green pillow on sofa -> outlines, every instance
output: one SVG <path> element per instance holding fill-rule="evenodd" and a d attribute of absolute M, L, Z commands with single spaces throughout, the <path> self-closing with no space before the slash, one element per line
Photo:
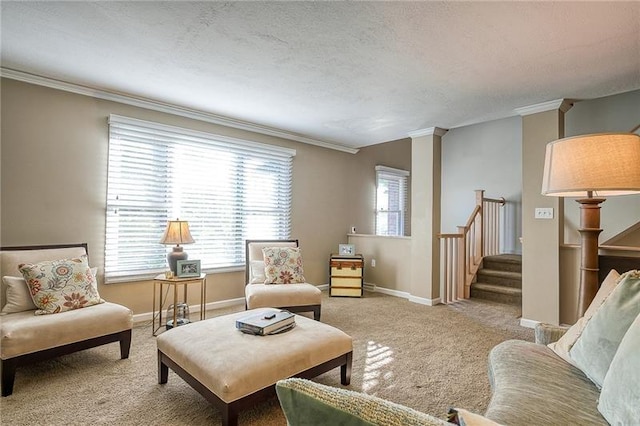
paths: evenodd
<path fill-rule="evenodd" d="M 598 405 L 598 409 L 609 423 L 615 425 L 627 425 L 636 424 L 640 418 L 640 315 L 638 315 L 624 336 L 612 361 L 603 383 Z"/>
<path fill-rule="evenodd" d="M 315 426 L 319 425 L 360 426 L 382 425 L 389 426 L 413 426 L 434 425 L 443 426 L 448 425 L 445 421 L 397 404 L 369 395 L 344 389 L 319 384 L 305 379 L 292 378 L 276 382 L 276 389 L 277 395 L 284 412 L 289 426 Z"/>
<path fill-rule="evenodd" d="M 451 424 L 443 420 L 412 409 L 377 397 L 354 391 L 322 385 L 308 380 L 295 378 L 277 381 L 276 390 L 282 408 L 286 417 L 288 426 L 316 426 L 320 425 L 335 426 L 451 426 Z M 460 409 L 456 409 L 458 424 L 468 426 L 497 425 L 484 417 Z"/>
<path fill-rule="evenodd" d="M 569 352 L 577 367 L 587 375 L 597 386 L 601 388 L 609 367 L 621 341 L 631 324 L 640 313 L 640 271 L 635 270 L 624 273 L 620 277 L 619 282 L 615 288 L 604 301 L 601 306 L 586 325 L 581 335 Z"/>

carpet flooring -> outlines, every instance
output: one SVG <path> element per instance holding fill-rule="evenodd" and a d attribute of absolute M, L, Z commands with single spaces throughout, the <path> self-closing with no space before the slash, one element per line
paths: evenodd
<path fill-rule="evenodd" d="M 519 326 L 519 308 L 482 300 L 468 300 L 453 305 L 423 306 L 400 298 L 367 292 L 363 298 L 332 298 L 324 296 L 322 308 L 322 321 L 341 329 L 353 337 L 354 349 L 352 380 L 347 388 L 378 396 L 442 418 L 450 405 L 481 413 L 486 409 L 490 396 L 486 362 L 488 353 L 497 343 L 509 339 L 533 340 L 533 331 Z M 111 344 L 18 369 L 13 395 L 0 399 L 0 423 L 10 425 L 220 425 L 219 412 L 172 371 L 166 385 L 157 384 L 157 364 L 155 338 L 151 336 L 151 323 L 135 326 L 130 359 L 120 361 L 118 344 Z M 239 425 L 284 426 L 286 421 L 277 402 L 274 398 L 240 414 Z M 340 387 L 339 368 L 317 377 L 315 381 Z M 240 311 L 243 305 L 208 312 L 209 317 Z M 213 340 L 210 350 L 215 350 L 216 344 Z M 257 363 L 261 354 L 256 354 Z"/>

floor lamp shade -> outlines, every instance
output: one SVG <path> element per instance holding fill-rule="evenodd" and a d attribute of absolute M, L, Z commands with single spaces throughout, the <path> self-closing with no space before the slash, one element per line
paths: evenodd
<path fill-rule="evenodd" d="M 174 220 L 176 221 L 168 221 L 166 229 L 164 234 L 160 241 L 161 244 L 170 245 L 176 245 L 171 252 L 168 252 L 167 259 L 170 269 L 174 275 L 177 275 L 177 260 L 188 260 L 188 255 L 180 245 L 183 244 L 190 244 L 195 242 L 190 232 L 188 222 L 186 221 Z"/>
<path fill-rule="evenodd" d="M 547 195 L 566 197 L 587 197 L 591 192 L 594 196 L 603 197 L 631 194 L 640 192 L 640 136 L 632 133 L 605 133 L 565 138 L 549 143 L 546 148 L 545 161 L 542 188 L 542 194 Z"/>
<path fill-rule="evenodd" d="M 542 187 L 542 195 L 565 197 L 578 197 L 577 201 L 580 205 L 581 260 L 580 286 L 578 304 L 578 315 L 582 316 L 598 291 L 598 237 L 601 232 L 600 225 L 600 204 L 605 201 L 605 197 L 640 193 L 640 136 L 632 133 L 603 133 L 565 138 L 549 143 L 546 148 Z"/>

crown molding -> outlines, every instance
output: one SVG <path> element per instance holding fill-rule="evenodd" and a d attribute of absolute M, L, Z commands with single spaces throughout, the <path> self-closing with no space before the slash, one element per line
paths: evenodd
<path fill-rule="evenodd" d="M 434 135 L 437 136 L 444 136 L 448 131 L 448 129 L 445 129 L 437 127 L 430 127 L 428 128 L 422 129 L 414 131 L 408 133 L 409 137 L 413 138 L 417 138 L 417 137 Z"/>
<path fill-rule="evenodd" d="M 0 76 L 6 78 L 82 95 L 129 105 L 197 120 L 223 126 L 286 139 L 321 147 L 353 154 L 357 153 L 360 149 L 347 147 L 301 135 L 296 133 L 215 114 L 141 97 L 89 87 L 7 68 L 0 67 Z"/>
<path fill-rule="evenodd" d="M 524 107 L 516 108 L 515 111 L 518 115 L 523 116 L 529 115 L 537 113 L 555 110 L 559 110 L 564 113 L 565 113 L 572 107 L 574 102 L 570 100 L 562 99 L 558 99 L 528 106 Z"/>

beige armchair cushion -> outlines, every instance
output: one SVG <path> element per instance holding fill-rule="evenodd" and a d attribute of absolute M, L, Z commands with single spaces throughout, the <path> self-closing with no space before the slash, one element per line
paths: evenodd
<path fill-rule="evenodd" d="M 314 305 L 320 305 L 322 296 L 320 289 L 313 285 L 308 283 L 301 283 L 297 284 L 283 284 L 279 285 L 269 284 L 250 284 L 245 287 L 245 293 L 248 309 L 267 307 L 284 307 Z"/>
<path fill-rule="evenodd" d="M 84 308 L 63 312 L 55 315 L 35 316 L 33 311 L 18 312 L 0 316 L 1 333 L 0 337 L 1 359 L 6 359 L 25 354 L 39 351 L 97 337 L 127 330 L 132 328 L 132 310 L 120 305 L 107 302 Z"/>

